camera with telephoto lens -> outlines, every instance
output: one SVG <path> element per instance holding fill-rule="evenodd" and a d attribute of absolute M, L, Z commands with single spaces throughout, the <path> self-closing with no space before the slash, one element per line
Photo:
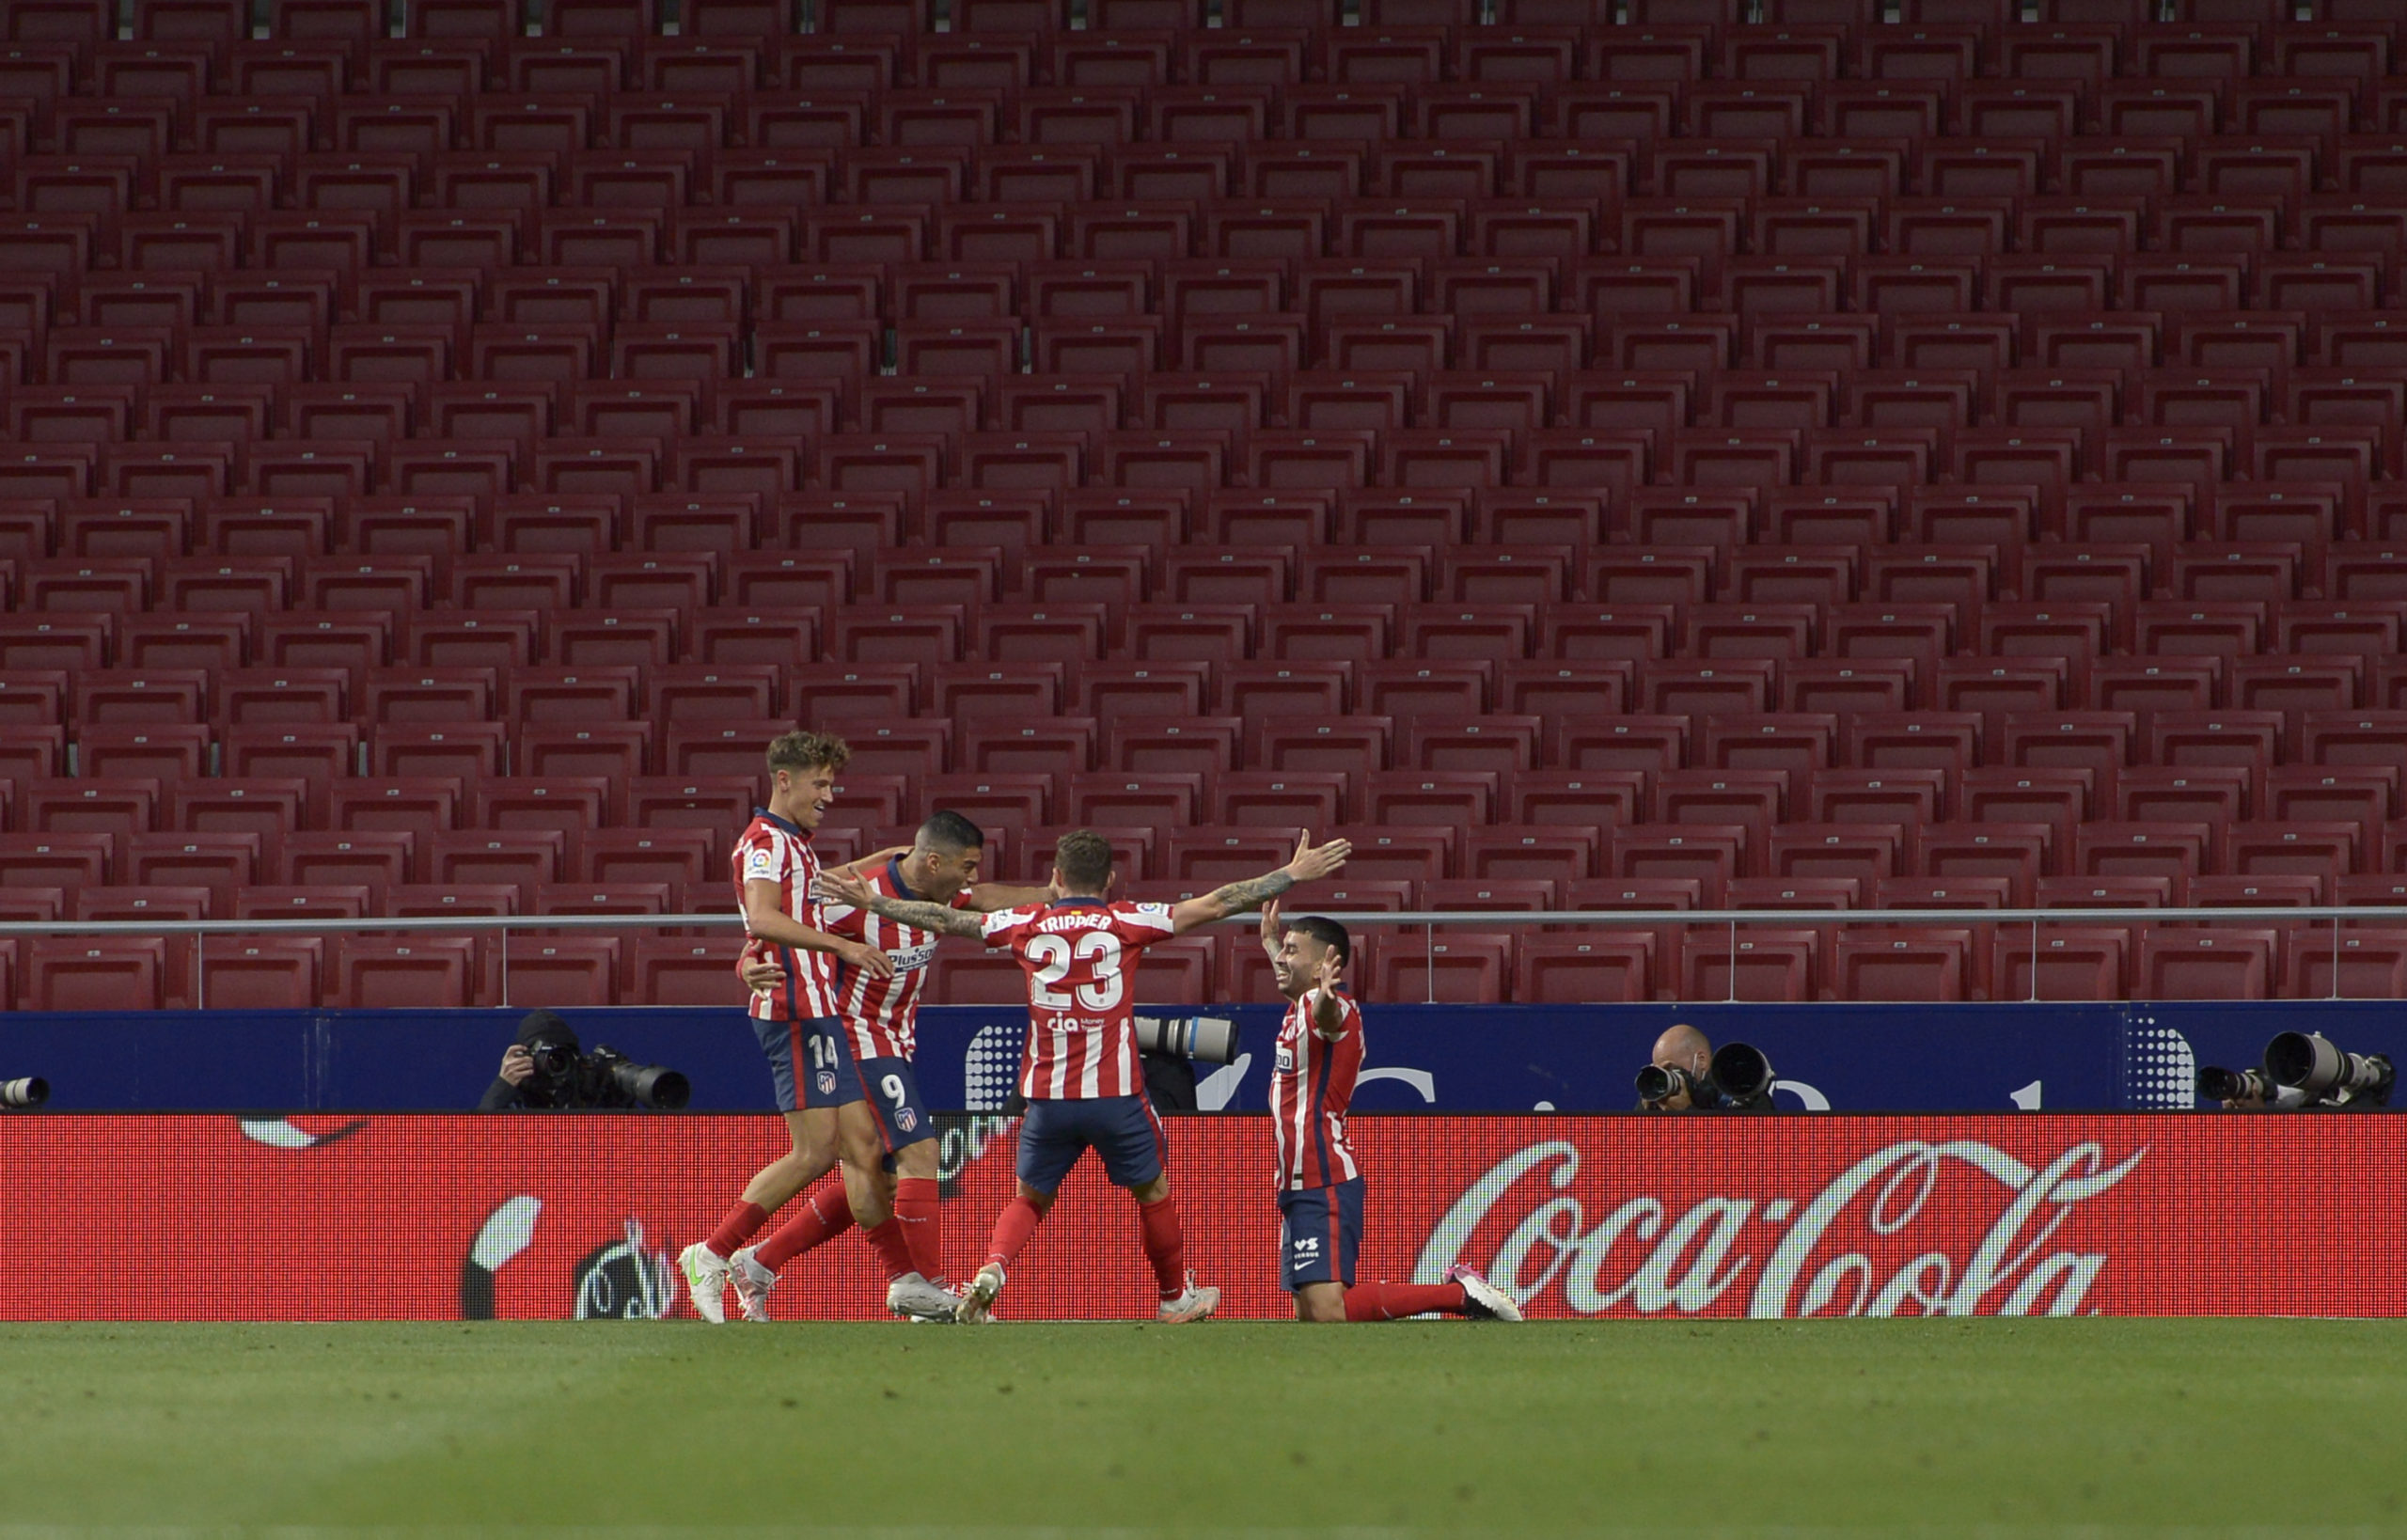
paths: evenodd
<path fill-rule="evenodd" d="M 2384 1106 L 2395 1080 L 2395 1068 L 2387 1056 L 2352 1054 L 2340 1049 L 2320 1034 L 2284 1031 L 2269 1042 L 2265 1058 L 2266 1070 L 2279 1083 L 2296 1088 L 2330 1105 Z"/>
<path fill-rule="evenodd" d="M 1214 1016 L 1152 1017 L 1140 1015 L 1133 1018 L 1136 1038 L 1141 1052 L 1171 1056 L 1223 1065 L 1233 1063 L 1237 1056 L 1239 1035 L 1237 1026 L 1233 1020 Z"/>
<path fill-rule="evenodd" d="M 1649 1064 L 1637 1071 L 1635 1085 L 1641 1102 L 1655 1104 L 1666 1102 L 1684 1092 L 1691 1093 L 1691 1103 L 1695 1101 L 1696 1083 L 1687 1072 L 1675 1067 Z"/>
<path fill-rule="evenodd" d="M 47 1100 L 49 1090 L 46 1080 L 39 1076 L 29 1076 L 0 1081 L 0 1109 L 27 1109 L 39 1107 Z"/>
<path fill-rule="evenodd" d="M 684 1108 L 690 1101 L 690 1083 L 684 1074 L 663 1066 L 637 1063 L 605 1043 L 585 1056 L 580 1066 L 596 1107 L 676 1110 Z"/>
<path fill-rule="evenodd" d="M 2266 1047 L 2263 1069 L 2238 1072 L 2215 1067 L 2201 1068 L 2196 1080 L 2199 1095 L 2220 1102 L 2259 1103 L 2279 1109 L 2312 1108 L 2358 1108 L 2385 1107 L 2395 1082 L 2395 1067 L 2388 1056 L 2353 1054 L 2341 1049 L 2320 1034 L 2286 1031 L 2275 1035 Z"/>
<path fill-rule="evenodd" d="M 2275 1104 L 2284 1089 L 2262 1069 L 2234 1070 L 2209 1066 L 2198 1070 L 2196 1080 L 2198 1094 L 2213 1101 Z"/>
<path fill-rule="evenodd" d="M 1707 1073 L 1700 1078 L 1678 1067 L 1650 1064 L 1639 1069 L 1634 1083 L 1642 1103 L 1660 1106 L 1687 1092 L 1692 1108 L 1752 1111 L 1771 1110 L 1773 1074 L 1766 1055 L 1750 1045 L 1733 1043 L 1712 1054 Z"/>
<path fill-rule="evenodd" d="M 683 1109 L 690 1100 L 690 1082 L 682 1073 L 661 1066 L 637 1063 L 606 1044 L 581 1055 L 572 1045 L 540 1038 L 527 1045 L 533 1067 L 526 1088 L 553 1107 L 603 1109 L 637 1108 L 672 1110 Z"/>
<path fill-rule="evenodd" d="M 1707 1076 L 1728 1106 L 1738 1110 L 1767 1110 L 1772 1107 L 1773 1072 L 1767 1056 L 1760 1050 L 1743 1043 L 1730 1043 L 1713 1054 Z"/>

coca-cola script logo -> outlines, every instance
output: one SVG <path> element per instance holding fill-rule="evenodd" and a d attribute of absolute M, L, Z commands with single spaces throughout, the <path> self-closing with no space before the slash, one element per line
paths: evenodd
<path fill-rule="evenodd" d="M 2077 1142 L 2039 1168 L 1984 1142 L 1900 1140 L 1861 1157 L 1806 1200 L 1705 1195 L 1677 1215 L 1658 1196 L 1611 1197 L 1579 1184 L 1583 1152 L 1567 1139 L 1534 1142 L 1498 1163 L 1462 1193 L 1428 1237 L 1414 1272 L 1417 1282 L 1440 1282 L 1449 1265 L 1468 1259 L 1527 1307 L 1557 1290 L 1560 1305 L 1575 1314 L 1687 1312 L 1773 1318 L 1838 1315 L 2077 1314 L 2109 1260 L 2104 1250 L 2049 1249 L 2077 1206 L 2111 1189 L 2144 1160 L 2145 1145 L 2111 1166 L 2099 1141 Z M 1793 1161 L 1747 1166 L 1770 1177 Z"/>

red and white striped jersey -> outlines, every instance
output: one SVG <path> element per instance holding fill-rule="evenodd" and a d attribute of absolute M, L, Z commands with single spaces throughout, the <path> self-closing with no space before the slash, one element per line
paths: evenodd
<path fill-rule="evenodd" d="M 987 947 L 1010 949 L 1029 978 L 1030 1023 L 1023 1058 L 1020 1094 L 1030 1099 L 1085 1099 L 1142 1094 L 1143 1079 L 1133 1027 L 1133 980 L 1141 950 L 1175 934 L 1170 904 L 1109 902 L 1089 898 L 1068 898 L 1043 904 L 996 912 L 986 917 L 983 935 Z"/>
<path fill-rule="evenodd" d="M 1345 1135 L 1345 1121 L 1365 1050 L 1361 1010 L 1349 997 L 1338 996 L 1342 1015 L 1340 1035 L 1332 1039 L 1319 1035 L 1311 1020 L 1318 990 L 1308 990 L 1291 1008 L 1281 1027 L 1269 1096 L 1280 1162 L 1279 1185 L 1282 1190 L 1324 1187 L 1355 1178 L 1360 1173 Z"/>
<path fill-rule="evenodd" d="M 834 969 L 841 1016 L 857 1059 L 912 1057 L 916 1047 L 916 1010 L 939 937 L 936 934 L 878 916 L 872 911 L 826 904 L 822 908 L 826 929 L 833 935 L 863 942 L 887 952 L 896 967 L 891 977 L 881 979 L 839 961 Z M 922 898 L 906 885 L 898 862 L 891 859 L 868 879 L 873 890 L 906 902 Z M 968 908 L 971 895 L 967 888 L 954 895 L 951 907 Z"/>
<path fill-rule="evenodd" d="M 820 904 L 810 888 L 822 867 L 803 829 L 763 809 L 756 809 L 753 820 L 734 845 L 732 867 L 739 910 L 747 882 L 763 881 L 779 884 L 779 909 L 804 926 L 824 930 Z M 832 954 L 777 946 L 755 938 L 747 941 L 747 956 L 765 956 L 786 968 L 784 982 L 751 997 L 750 1014 L 756 1018 L 783 1020 L 831 1017 L 839 1015 Z"/>

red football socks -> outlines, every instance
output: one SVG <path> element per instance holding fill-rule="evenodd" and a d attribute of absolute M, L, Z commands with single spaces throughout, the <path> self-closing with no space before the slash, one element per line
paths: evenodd
<path fill-rule="evenodd" d="M 865 1237 L 877 1255 L 890 1282 L 917 1270 L 911 1251 L 904 1234 L 901 1223 L 892 1214 L 881 1223 L 864 1231 Z"/>
<path fill-rule="evenodd" d="M 893 1205 L 893 1218 L 899 1222 L 916 1270 L 932 1283 L 943 1282 L 939 1185 L 936 1178 L 900 1178 Z"/>
<path fill-rule="evenodd" d="M 841 1181 L 830 1181 L 810 1194 L 793 1216 L 755 1250 L 755 1260 L 775 1272 L 787 1262 L 821 1245 L 853 1226 L 856 1221 Z"/>
<path fill-rule="evenodd" d="M 768 1218 L 768 1211 L 750 1202 L 739 1202 L 728 1213 L 705 1244 L 711 1251 L 723 1260 L 728 1259 L 763 1227 Z"/>
<path fill-rule="evenodd" d="M 1139 1204 L 1144 1249 L 1155 1271 L 1162 1301 L 1178 1299 L 1185 1293 L 1186 1283 L 1183 1258 L 1183 1234 L 1174 1195 L 1167 1194 L 1156 1202 Z"/>
<path fill-rule="evenodd" d="M 1357 1284 L 1345 1292 L 1346 1321 L 1351 1322 L 1395 1321 L 1432 1312 L 1457 1314 L 1467 1313 L 1467 1294 L 1459 1283 L 1423 1286 L 1380 1282 Z"/>
<path fill-rule="evenodd" d="M 1035 1204 L 1024 1196 L 1015 1196 L 999 1216 L 990 1239 L 988 1261 L 1008 1269 L 1032 1235 L 1044 1217 Z"/>

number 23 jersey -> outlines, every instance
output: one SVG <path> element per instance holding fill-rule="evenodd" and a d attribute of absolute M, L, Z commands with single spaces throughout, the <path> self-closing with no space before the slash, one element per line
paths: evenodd
<path fill-rule="evenodd" d="M 1029 1099 L 1082 1099 L 1141 1094 L 1143 1082 L 1132 1021 L 1134 966 L 1142 949 L 1175 934 L 1170 905 L 1073 898 L 1035 906 L 996 912 L 985 918 L 983 935 L 987 947 L 1011 951 L 1028 977 L 1030 1018 L 1019 1091 Z"/>

